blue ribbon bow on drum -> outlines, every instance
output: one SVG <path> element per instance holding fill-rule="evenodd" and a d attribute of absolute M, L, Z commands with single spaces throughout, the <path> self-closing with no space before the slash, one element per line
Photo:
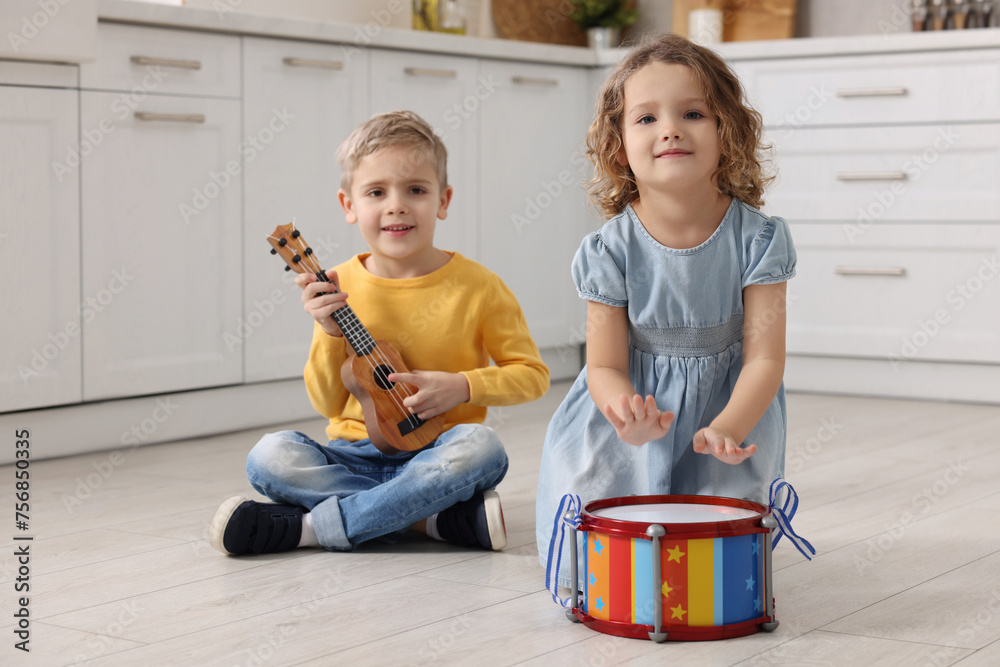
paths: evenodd
<path fill-rule="evenodd" d="M 798 508 L 798 497 L 793 487 L 786 481 L 779 477 L 772 482 L 769 493 L 769 511 L 777 522 L 778 526 L 773 532 L 772 547 L 777 545 L 783 535 L 787 535 L 790 541 L 807 560 L 811 560 L 811 555 L 815 555 L 815 550 L 812 545 L 793 530 L 791 522 Z M 777 508 L 777 495 L 783 490 L 787 490 L 782 507 Z"/>
<path fill-rule="evenodd" d="M 798 497 L 791 485 L 779 477 L 770 485 L 768 506 L 745 500 L 708 496 L 633 496 L 592 501 L 584 509 L 579 495 L 564 494 L 556 511 L 546 562 L 546 585 L 556 603 L 567 609 L 567 616 L 604 633 L 663 641 L 669 639 L 717 639 L 773 630 L 779 623 L 774 619 L 771 574 L 771 551 L 783 535 L 809 560 L 816 550 L 792 529 L 791 522 L 798 508 Z M 570 598 L 561 599 L 557 590 L 566 529 L 571 527 L 570 546 L 571 573 Z M 583 534 L 584 585 L 578 575 L 576 532 Z"/>

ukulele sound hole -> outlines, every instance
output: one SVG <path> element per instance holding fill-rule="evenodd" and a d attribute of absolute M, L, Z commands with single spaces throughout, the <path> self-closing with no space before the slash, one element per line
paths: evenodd
<path fill-rule="evenodd" d="M 374 378 L 377 385 L 383 390 L 388 391 L 394 386 L 394 383 L 388 380 L 388 375 L 394 372 L 394 369 L 387 365 L 378 365 L 374 370 Z"/>

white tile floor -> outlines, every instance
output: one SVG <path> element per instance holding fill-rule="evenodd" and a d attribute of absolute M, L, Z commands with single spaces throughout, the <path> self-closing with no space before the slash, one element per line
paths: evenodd
<path fill-rule="evenodd" d="M 9 547 L 0 560 L 0 665 L 399 665 L 422 664 L 473 665 L 755 664 L 768 665 L 998 665 L 1000 655 L 1000 407 L 790 394 L 787 475 L 803 500 L 795 527 L 816 546 L 819 556 L 809 563 L 785 543 L 775 553 L 776 632 L 723 641 L 656 644 L 607 636 L 567 621 L 545 590 L 534 546 L 534 495 L 542 440 L 549 416 L 569 386 L 561 382 L 542 401 L 494 413 L 512 465 L 501 487 L 510 545 L 500 554 L 465 550 L 417 537 L 394 546 L 373 545 L 348 554 L 309 550 L 259 557 L 230 558 L 208 546 L 207 530 L 217 505 L 232 494 L 252 492 L 243 473 L 245 454 L 263 431 L 258 430 L 136 449 L 35 462 L 32 466 L 31 654 L 14 650 L 17 564 Z M 13 507 L 12 469 L 0 468 L 4 506 Z M 321 438 L 319 420 L 292 425 Z"/>

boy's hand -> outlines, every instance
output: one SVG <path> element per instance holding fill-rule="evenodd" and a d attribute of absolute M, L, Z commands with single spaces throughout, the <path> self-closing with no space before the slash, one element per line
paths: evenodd
<path fill-rule="evenodd" d="M 390 382 L 401 382 L 418 387 L 418 392 L 403 399 L 403 405 L 423 420 L 429 419 L 469 400 L 470 392 L 468 381 L 462 374 L 433 371 L 417 371 L 406 373 L 394 373 L 387 375 Z"/>
<path fill-rule="evenodd" d="M 620 402 L 617 407 L 609 403 L 605 406 L 604 414 L 615 429 L 620 439 L 628 444 L 639 446 L 664 436 L 669 430 L 674 418 L 674 413 L 667 411 L 662 413 L 658 408 L 652 395 L 647 396 L 644 402 L 641 395 L 635 394 L 631 399 L 625 394 L 620 394 Z"/>
<path fill-rule="evenodd" d="M 318 280 L 314 274 L 308 273 L 295 275 L 295 283 L 303 290 L 302 299 L 305 309 L 320 325 L 327 334 L 338 337 L 342 336 L 342 332 L 332 318 L 332 313 L 346 304 L 347 294 L 339 291 L 339 280 L 335 271 L 329 269 L 326 274 L 337 288 L 336 294 L 331 292 L 329 284 Z"/>
<path fill-rule="evenodd" d="M 696 432 L 693 441 L 693 448 L 696 453 L 709 454 L 726 463 L 733 465 L 738 465 L 755 453 L 757 448 L 755 444 L 751 444 L 744 448 L 740 447 L 733 437 L 725 431 L 710 427 L 706 427 Z"/>

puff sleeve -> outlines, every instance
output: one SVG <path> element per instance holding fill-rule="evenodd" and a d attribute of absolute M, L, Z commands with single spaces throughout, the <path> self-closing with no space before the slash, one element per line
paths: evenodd
<path fill-rule="evenodd" d="M 624 307 L 628 305 L 624 271 L 598 233 L 591 233 L 585 237 L 573 260 L 571 268 L 572 276 L 580 297 L 589 301 L 594 301 L 617 307 Z"/>
<path fill-rule="evenodd" d="M 789 226 L 783 218 L 769 216 L 753 238 L 747 252 L 747 267 L 743 274 L 742 287 L 757 284 L 772 284 L 786 281 L 795 275 L 796 255 Z"/>

